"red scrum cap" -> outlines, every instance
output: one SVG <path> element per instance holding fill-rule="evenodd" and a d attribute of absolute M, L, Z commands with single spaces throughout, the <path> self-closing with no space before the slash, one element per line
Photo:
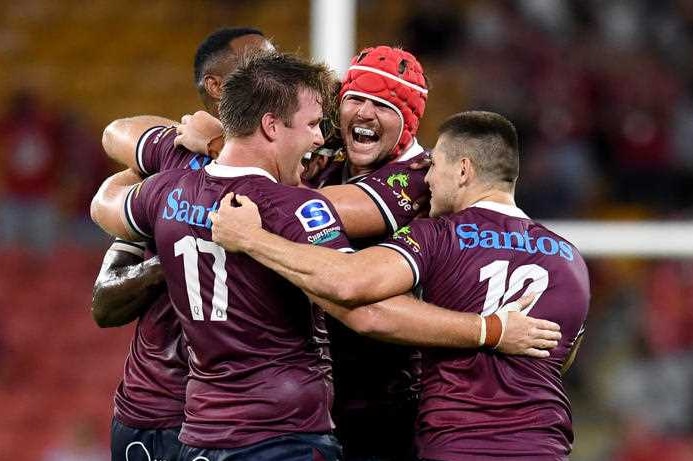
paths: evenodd
<path fill-rule="evenodd" d="M 386 105 L 394 110 L 399 116 L 401 121 L 400 130 L 397 143 L 391 154 L 394 158 L 399 156 L 403 149 L 407 147 L 417 133 L 420 119 L 424 113 L 428 90 L 427 90 L 422 66 L 412 54 L 401 49 L 387 46 L 379 46 L 364 49 L 352 59 L 351 64 L 344 79 L 340 92 L 340 102 L 348 95 L 355 95 L 371 99 Z"/>

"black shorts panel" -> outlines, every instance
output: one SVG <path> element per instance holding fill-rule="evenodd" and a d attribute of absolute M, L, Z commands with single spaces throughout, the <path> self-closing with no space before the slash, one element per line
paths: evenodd
<path fill-rule="evenodd" d="M 178 461 L 182 444 L 177 440 L 181 428 L 149 429 L 139 429 L 126 426 L 113 418 L 111 432 L 111 461 Z"/>
<path fill-rule="evenodd" d="M 181 461 L 313 461 L 338 461 L 342 460 L 340 444 L 334 436 L 327 434 L 311 434 L 295 433 L 269 439 L 249 446 L 236 449 L 210 449 L 191 447 L 184 444 L 181 454 Z"/>

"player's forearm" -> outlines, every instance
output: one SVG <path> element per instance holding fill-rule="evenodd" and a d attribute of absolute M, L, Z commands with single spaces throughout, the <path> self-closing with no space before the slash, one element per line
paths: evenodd
<path fill-rule="evenodd" d="M 165 281 L 162 269 L 158 257 L 154 257 L 140 263 L 121 267 L 116 267 L 104 260 L 104 266 L 94 286 L 92 302 L 92 315 L 96 323 L 101 327 L 114 327 L 124 325 L 134 320 L 152 304 L 165 290 Z"/>
<path fill-rule="evenodd" d="M 481 329 L 481 318 L 478 314 L 456 312 L 417 300 L 411 296 L 401 295 L 380 302 L 354 308 L 343 307 L 326 300 L 311 296 L 313 300 L 329 314 L 357 333 L 387 342 L 426 347 L 478 348 Z"/>
<path fill-rule="evenodd" d="M 139 171 L 136 158 L 136 152 L 137 144 L 141 136 L 149 129 L 156 126 L 168 126 L 176 124 L 174 121 L 163 117 L 147 115 L 141 115 L 141 116 L 119 119 L 112 122 L 105 128 L 102 137 L 102 145 L 107 155 L 115 161 L 127 166 L 135 171 Z"/>
<path fill-rule="evenodd" d="M 385 222 L 375 203 L 365 192 L 355 185 L 337 185 L 323 188 L 317 191 L 328 198 L 337 211 L 343 223 L 345 232 L 350 239 L 355 238 L 362 238 L 382 236 L 386 233 L 387 229 Z"/>
<path fill-rule="evenodd" d="M 248 237 L 248 243 L 243 249 L 247 254 L 260 263 L 278 273 L 297 286 L 322 298 L 339 303 L 343 300 L 341 296 L 343 284 L 338 283 L 349 279 L 349 274 L 353 272 L 350 256 L 334 250 L 317 246 L 295 243 L 263 230 L 258 230 Z"/>
<path fill-rule="evenodd" d="M 127 192 L 132 185 L 140 181 L 140 177 L 132 170 L 125 170 L 108 177 L 101 186 L 92 200 L 90 210 L 92 220 L 105 231 L 113 236 L 129 240 L 136 240 L 137 236 L 131 235 L 129 229 L 124 225 L 123 215 L 124 203 Z"/>

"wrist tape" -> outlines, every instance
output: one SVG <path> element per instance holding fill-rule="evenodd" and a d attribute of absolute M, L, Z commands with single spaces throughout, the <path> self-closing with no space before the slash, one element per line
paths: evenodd
<path fill-rule="evenodd" d="M 492 314 L 486 317 L 481 316 L 481 328 L 479 342 L 479 347 L 488 347 L 495 348 L 501 341 L 507 320 L 507 313 L 504 312 L 500 314 Z"/>

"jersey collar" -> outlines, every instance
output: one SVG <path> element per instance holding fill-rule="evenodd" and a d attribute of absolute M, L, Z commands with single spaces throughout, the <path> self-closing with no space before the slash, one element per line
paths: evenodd
<path fill-rule="evenodd" d="M 509 205 L 491 201 L 480 201 L 473 204 L 472 207 L 476 207 L 486 209 L 493 211 L 513 217 L 519 218 L 530 219 L 521 209 L 513 205 Z"/>
<path fill-rule="evenodd" d="M 263 176 L 276 183 L 278 182 L 270 173 L 263 169 L 258 167 L 237 167 L 226 165 L 221 165 L 214 160 L 205 167 L 205 171 L 212 176 L 226 178 L 232 178 L 253 175 Z"/>
<path fill-rule="evenodd" d="M 401 162 L 406 161 L 411 159 L 416 156 L 424 152 L 424 148 L 419 144 L 417 139 L 415 137 L 412 144 L 394 161 Z"/>

